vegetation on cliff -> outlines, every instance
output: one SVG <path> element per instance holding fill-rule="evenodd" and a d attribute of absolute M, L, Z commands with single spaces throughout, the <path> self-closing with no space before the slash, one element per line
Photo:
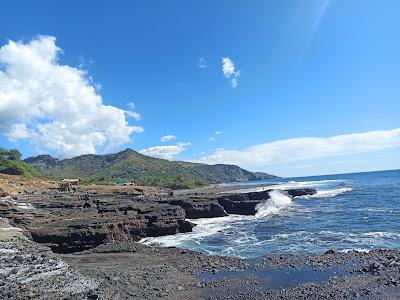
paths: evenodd
<path fill-rule="evenodd" d="M 21 153 L 17 150 L 13 149 L 9 150 L 2 148 L 0 148 L 0 173 L 14 175 L 36 176 L 40 174 L 35 170 L 35 168 L 29 165 L 23 161 L 21 161 Z"/>
<path fill-rule="evenodd" d="M 191 188 L 207 184 L 238 181 L 247 181 L 261 179 L 273 178 L 274 176 L 263 173 L 262 177 L 259 173 L 255 174 L 237 166 L 220 164 L 216 165 L 209 165 L 196 163 L 177 161 L 170 161 L 147 156 L 130 149 L 115 154 L 99 155 L 83 155 L 69 159 L 59 160 L 48 155 L 40 155 L 36 157 L 27 158 L 25 162 L 31 165 L 45 175 L 57 178 L 72 177 L 79 178 L 86 183 L 112 183 L 120 181 L 132 181 L 143 185 L 162 186 L 178 189 L 185 188 Z"/>

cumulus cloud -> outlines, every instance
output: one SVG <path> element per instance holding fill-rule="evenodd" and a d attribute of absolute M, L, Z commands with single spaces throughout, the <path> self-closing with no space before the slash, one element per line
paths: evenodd
<path fill-rule="evenodd" d="M 206 68 L 208 67 L 207 62 L 203 57 L 201 57 L 198 62 L 197 66 L 202 69 Z"/>
<path fill-rule="evenodd" d="M 163 142 L 167 142 L 172 141 L 177 139 L 177 137 L 173 135 L 166 135 L 162 137 L 161 137 L 160 141 Z"/>
<path fill-rule="evenodd" d="M 221 163 L 235 164 L 244 167 L 252 169 L 257 169 L 266 168 L 271 165 L 278 164 L 304 161 L 321 158 L 334 157 L 371 152 L 389 148 L 400 147 L 400 128 L 395 129 L 375 131 L 334 136 L 330 137 L 305 137 L 282 140 L 257 145 L 249 147 L 243 150 L 234 150 L 218 149 L 212 154 L 201 157 L 198 161 L 212 164 Z"/>
<path fill-rule="evenodd" d="M 184 143 L 177 143 L 176 145 L 160 146 L 155 146 L 140 150 L 139 152 L 145 155 L 161 158 L 171 160 L 186 149 L 190 144 L 191 143 L 186 142 Z"/>
<path fill-rule="evenodd" d="M 222 70 L 225 77 L 230 80 L 231 85 L 234 89 L 238 84 L 238 80 L 240 76 L 240 71 L 236 69 L 236 68 L 233 62 L 230 58 L 226 57 L 224 58 L 222 58 Z"/>
<path fill-rule="evenodd" d="M 125 111 L 113 106 L 103 104 L 101 96 L 97 92 L 86 72 L 78 68 L 60 64 L 57 57 L 62 50 L 57 46 L 55 37 L 47 36 L 41 36 L 27 43 L 10 41 L 0 48 L 0 132 L 7 135 L 13 141 L 24 139 L 28 140 L 42 151 L 49 150 L 61 157 L 69 157 L 80 154 L 95 153 L 98 148 L 108 151 L 130 141 L 130 137 L 133 132 L 142 132 L 143 128 L 129 125 L 125 117 Z"/>

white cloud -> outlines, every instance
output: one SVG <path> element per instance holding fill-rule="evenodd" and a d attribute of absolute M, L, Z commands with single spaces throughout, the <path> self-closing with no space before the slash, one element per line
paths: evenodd
<path fill-rule="evenodd" d="M 231 80 L 231 84 L 234 89 L 238 84 L 238 79 L 236 78 L 232 78 Z"/>
<path fill-rule="evenodd" d="M 198 67 L 203 69 L 208 67 L 207 62 L 202 56 L 199 60 L 197 65 Z"/>
<path fill-rule="evenodd" d="M 7 135 L 11 141 L 27 139 L 42 151 L 51 149 L 57 156 L 66 157 L 89 153 L 95 153 L 99 147 L 108 151 L 128 142 L 132 133 L 144 131 L 141 127 L 130 126 L 125 117 L 125 111 L 116 107 L 103 104 L 101 96 L 97 92 L 86 72 L 83 70 L 66 65 L 61 65 L 58 61 L 58 56 L 61 50 L 55 43 L 55 37 L 47 36 L 41 36 L 27 43 L 10 41 L 0 49 L 0 132 Z"/>
<path fill-rule="evenodd" d="M 221 135 L 222 133 L 222 131 L 215 131 L 215 133 L 213 134 L 217 135 Z"/>
<path fill-rule="evenodd" d="M 139 152 L 145 155 L 161 158 L 171 160 L 176 156 L 182 152 L 186 150 L 186 148 L 191 144 L 187 142 L 184 143 L 177 143 L 176 145 L 160 146 L 155 146 L 140 150 Z"/>
<path fill-rule="evenodd" d="M 141 119 L 141 115 L 138 113 L 132 110 L 136 109 L 135 108 L 135 104 L 132 102 L 128 102 L 127 104 L 131 110 L 129 110 L 125 111 L 126 116 L 133 118 L 137 120 L 140 120 Z"/>
<path fill-rule="evenodd" d="M 238 84 L 238 80 L 240 76 L 240 71 L 236 69 L 236 68 L 233 62 L 230 58 L 226 57 L 224 58 L 222 58 L 222 70 L 225 77 L 229 79 L 233 88 L 235 88 Z"/>
<path fill-rule="evenodd" d="M 291 163 L 330 157 L 335 157 L 370 152 L 389 148 L 400 147 L 400 128 L 396 129 L 347 134 L 328 137 L 305 137 L 282 140 L 268 143 L 261 144 L 249 147 L 243 150 L 232 150 L 218 149 L 212 154 L 201 157 L 198 161 L 212 164 L 221 163 L 235 164 L 250 169 L 258 169 L 267 168 L 272 165 Z"/>
<path fill-rule="evenodd" d="M 25 124 L 22 123 L 18 124 L 12 124 L 9 132 L 7 135 L 11 141 L 16 141 L 20 139 L 25 139 L 29 138 L 31 134 L 30 133 Z"/>
<path fill-rule="evenodd" d="M 137 120 L 140 120 L 141 119 L 141 115 L 139 113 L 132 111 L 125 111 L 126 115 L 129 117 L 131 117 Z"/>
<path fill-rule="evenodd" d="M 163 142 L 167 142 L 172 141 L 177 139 L 177 137 L 173 135 L 166 135 L 162 137 L 161 137 L 160 141 Z"/>

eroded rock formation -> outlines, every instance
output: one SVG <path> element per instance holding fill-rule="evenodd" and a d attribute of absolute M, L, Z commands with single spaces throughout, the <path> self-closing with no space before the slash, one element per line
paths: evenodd
<path fill-rule="evenodd" d="M 79 189 L 74 192 L 44 191 L 40 193 L 26 194 L 22 196 L 12 196 L 6 195 L 0 199 L 0 216 L 8 219 L 12 225 L 23 229 L 25 234 L 35 241 L 49 246 L 54 252 L 67 253 L 86 250 L 107 242 L 122 242 L 137 241 L 145 237 L 169 235 L 191 231 L 194 225 L 185 219 L 221 217 L 230 214 L 255 215 L 257 204 L 270 198 L 269 191 L 247 193 L 215 194 L 198 195 L 192 194 L 176 197 L 172 195 L 163 197 L 138 195 L 125 192 L 99 192 Z M 298 196 L 316 193 L 314 189 L 284 191 L 291 196 Z"/>

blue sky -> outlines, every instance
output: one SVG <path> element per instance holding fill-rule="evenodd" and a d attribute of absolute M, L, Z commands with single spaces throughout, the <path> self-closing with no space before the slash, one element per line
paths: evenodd
<path fill-rule="evenodd" d="M 251 170 L 267 171 L 286 176 L 322 174 L 400 168 L 400 72 L 400 3 L 396 1 L 351 0 L 255 1 L 158 1 L 13 1 L 0 3 L 0 145 L 20 148 L 25 157 L 46 151 L 61 158 L 80 154 L 113 152 L 130 147 L 143 153 L 173 159 L 193 160 L 211 163 L 234 163 Z M 174 137 L 160 140 L 166 134 Z"/>

